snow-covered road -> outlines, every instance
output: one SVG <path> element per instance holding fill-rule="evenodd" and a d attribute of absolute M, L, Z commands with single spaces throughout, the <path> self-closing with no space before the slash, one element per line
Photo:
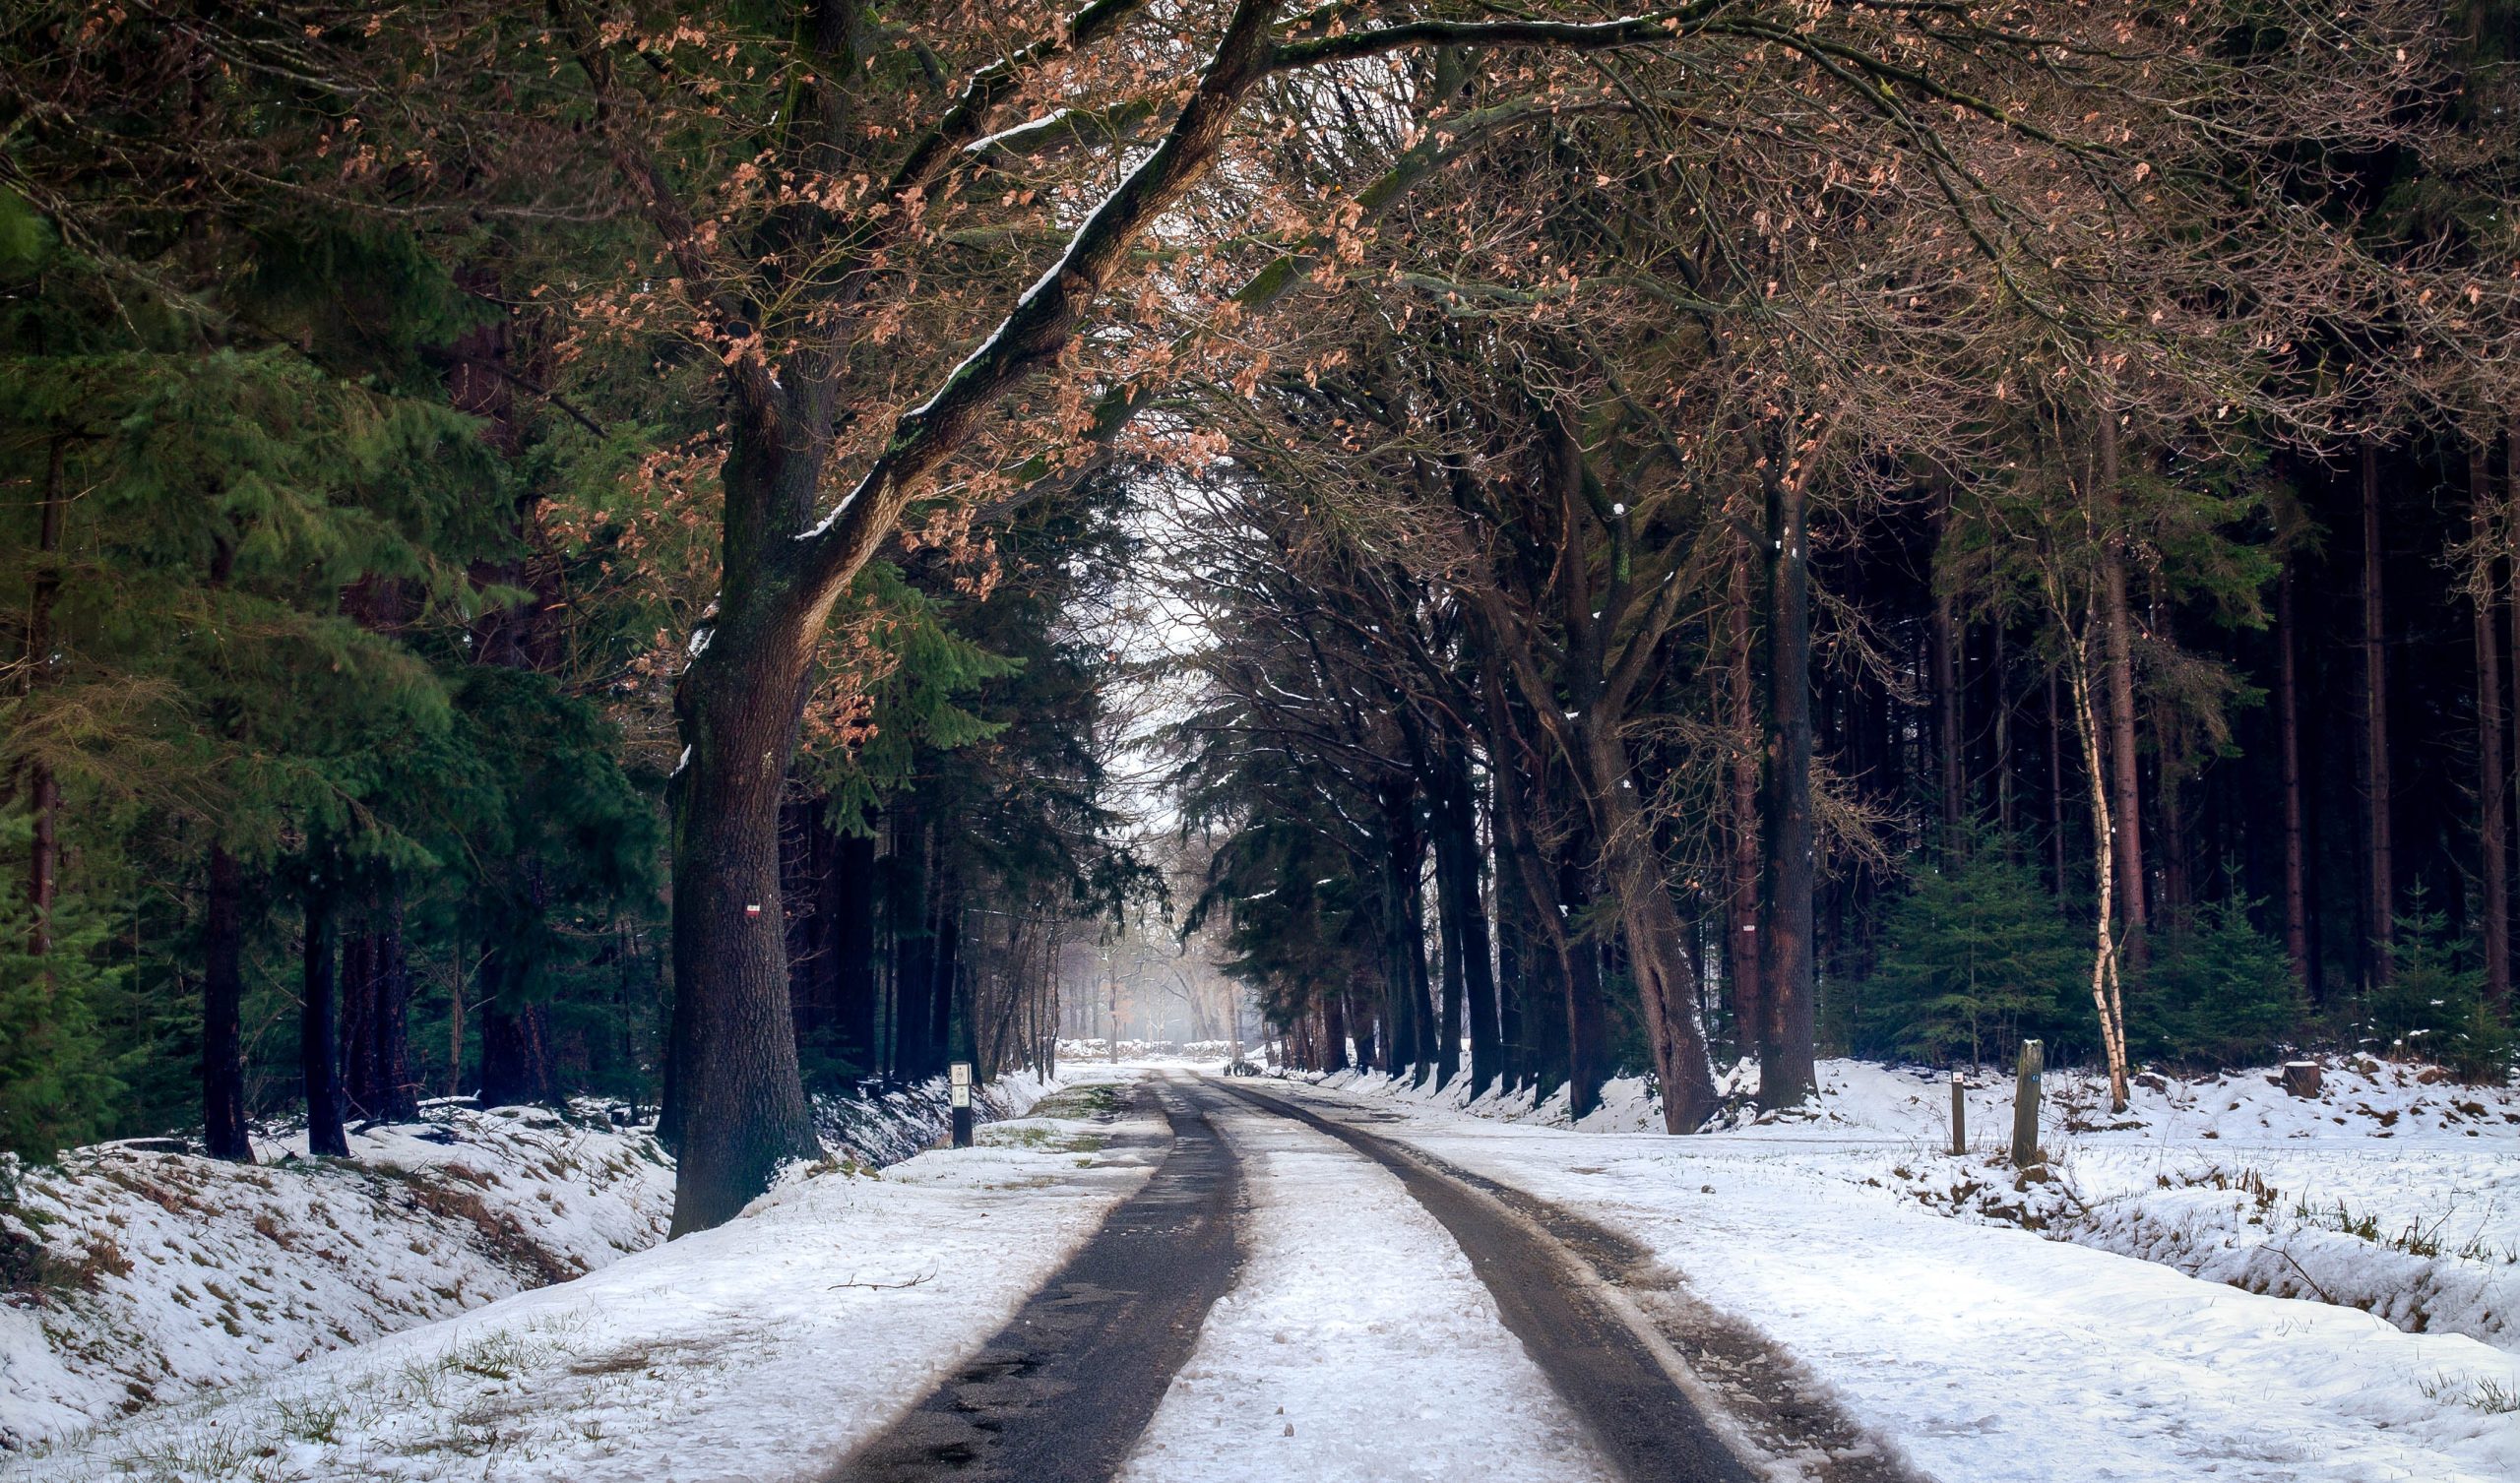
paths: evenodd
<path fill-rule="evenodd" d="M 2262 1481 L 2266 1483 L 2507 1483 L 2520 1476 L 2518 1357 L 2465 1333 L 2410 1332 L 2351 1308 L 2254 1294 L 2147 1261 L 1939 1213 L 1891 1181 L 1872 1188 L 1853 1168 L 1914 1156 L 1821 1128 L 1685 1138 L 1537 1127 L 1406 1100 L 1272 1081 L 1266 1091 L 1372 1136 L 1355 1145 L 1205 1085 L 1166 1088 L 1166 1098 L 1202 1108 L 1240 1162 L 1239 1266 L 1196 1334 L 1117 1473 L 1128 1483 L 1455 1478 L 1611 1483 L 1621 1475 L 1582 1390 L 1552 1385 L 1565 1356 L 1497 1305 L 1493 1255 L 1424 1190 L 1415 1162 L 1388 1169 L 1393 1143 L 1500 1186 L 1506 1205 L 1593 1222 L 1685 1288 L 1632 1299 L 1725 1394 L 1727 1367 L 1772 1371 L 1843 1417 L 1832 1467 L 1864 1452 L 1951 1483 Z M 984 1132 L 981 1149 L 924 1153 L 877 1176 L 833 1170 L 790 1183 L 729 1225 L 457 1318 L 335 1353 L 193 1404 L 149 1410 L 59 1451 L 0 1466 L 5 1479 L 572 1480 L 822 1479 L 957 1376 L 1139 1189 L 1165 1139 L 1146 1091 L 1132 1112 L 1090 1084 Z M 1747 1346 L 1693 1343 L 1687 1318 L 1729 1314 Z M 1813 1476 L 1789 1448 L 1752 1465 L 1777 1483 Z M 1178 1074 L 1083 1067 L 1094 1078 Z"/>
<path fill-rule="evenodd" d="M 1244 1162 L 1246 1262 L 1237 1283 L 1213 1309 L 1195 1350 L 1120 1476 L 1127 1483 L 1280 1483 L 1288 1479 L 1490 1480 L 1494 1483 L 1615 1483 L 1521 1343 L 1503 1328 L 1494 1302 L 1452 1238 L 1392 1175 L 1329 1136 L 1250 1108 L 1230 1105 L 1217 1118 Z"/>

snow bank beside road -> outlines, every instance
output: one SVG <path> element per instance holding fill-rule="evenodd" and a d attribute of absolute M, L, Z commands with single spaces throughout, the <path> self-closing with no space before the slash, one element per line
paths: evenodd
<path fill-rule="evenodd" d="M 304 1134 L 259 1142 L 260 1166 L 239 1166 L 174 1151 L 154 1139 L 73 1150 L 57 1168 L 26 1171 L 14 1206 L 0 1204 L 0 1231 L 40 1243 L 44 1284 L 0 1298 L 0 1454 L 212 1387 L 225 1386 L 601 1267 L 662 1240 L 670 1217 L 673 1169 L 649 1126 L 617 1127 L 606 1104 L 580 1102 L 567 1117 L 539 1107 L 476 1110 L 468 1099 L 428 1103 L 421 1121 L 350 1134 L 350 1160 L 306 1160 Z M 822 1098 L 817 1127 L 836 1155 L 878 1168 L 917 1154 L 949 1126 L 942 1079 L 869 1098 Z M 982 1089 L 983 1116 L 1020 1116 L 1043 1095 L 1039 1080 L 1013 1076 Z"/>
<path fill-rule="evenodd" d="M 2272 1068 L 2191 1080 L 2140 1077 L 2125 1114 L 2108 1111 L 2105 1083 L 2082 1072 L 2049 1075 L 2042 1137 L 2053 1179 L 2021 1182 L 2002 1157 L 2011 1123 L 2012 1079 L 1987 1073 L 1966 1082 L 1970 1152 L 1948 1154 L 1948 1075 L 1839 1059 L 1820 1063 L 1821 1098 L 1807 1114 L 1735 1115 L 1721 1138 L 1791 1151 L 1798 1165 L 1862 1186 L 1897 1190 L 1942 1215 L 2028 1228 L 2260 1293 L 2314 1299 L 2374 1313 L 2406 1331 L 2461 1333 L 2520 1352 L 2520 1089 L 2460 1087 L 2426 1069 L 2354 1057 L 2325 1061 L 2318 1098 L 2284 1093 Z M 1466 1080 L 1440 1089 L 1369 1074 L 1342 1073 L 1322 1085 L 1494 1120 L 1600 1133 L 1659 1132 L 1659 1111 L 1639 1080 L 1611 1081 L 1601 1109 L 1570 1126 L 1562 1091 L 1536 1108 L 1528 1092 L 1468 1100 Z"/>
<path fill-rule="evenodd" d="M 314 1359 L 279 1375 L 190 1403 L 148 1412 L 0 1471 L 0 1478 L 64 1483 L 119 1477 L 427 1480 L 767 1479 L 820 1476 L 981 1342 L 1141 1179 L 1161 1143 L 1161 1120 L 1097 1118 L 1101 1100 L 1088 1087 L 1035 1109 L 1042 1115 L 983 1129 L 981 1148 L 924 1153 L 878 1175 L 835 1160 L 786 1183 L 727 1225 L 625 1258 L 584 1278 L 506 1298 L 458 1317 Z"/>
<path fill-rule="evenodd" d="M 1599 1219 L 1644 1242 L 1703 1298 L 1753 1323 L 1829 1382 L 1860 1420 L 1894 1438 L 1929 1472 L 1974 1483 L 2043 1483 L 2062 1477 L 2172 1483 L 2203 1477 L 2282 1483 L 2400 1478 L 2445 1483 L 2507 1479 L 2520 1452 L 2520 1359 L 2461 1333 L 2408 1333 L 2354 1308 L 2254 1294 L 2159 1265 L 1979 1220 L 1955 1220 L 1918 1199 L 1947 1110 L 1948 1086 L 1870 1067 L 1829 1063 L 1823 1115 L 1692 1138 L 1582 1134 L 1378 1096 L 1372 1105 L 1402 1117 L 1373 1129 Z M 2127 1127 L 2066 1132 L 2079 1113 L 2061 1108 L 2055 1136 L 2065 1160 L 2091 1167 L 2096 1188 L 2131 1188 L 2138 1172 L 2201 1146 L 2219 1156 L 2283 1152 L 2331 1174 L 2352 1158 L 2322 1159 L 2316 1139 L 2287 1135 L 2362 1113 L 2285 1109 L 2226 1082 L 2211 1103 L 2156 1107 Z M 2430 1150 L 2409 1136 L 2410 1105 L 2384 1140 L 2339 1135 L 2340 1151 L 2375 1153 L 2355 1186 L 2376 1197 L 2392 1168 L 2414 1168 L 2421 1189 L 2501 1189 L 2516 1143 L 2464 1112 L 2446 1128 L 2426 1108 Z M 2195 1131 L 2161 1148 L 2164 1114 Z M 1972 1126 L 2000 1130 L 1995 1121 L 1973 1104 Z"/>

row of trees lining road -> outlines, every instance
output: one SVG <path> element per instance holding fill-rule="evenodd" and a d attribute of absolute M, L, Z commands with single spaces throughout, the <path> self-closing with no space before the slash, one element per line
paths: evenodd
<path fill-rule="evenodd" d="M 1685 121 L 1615 105 L 1412 196 L 1413 235 L 1387 234 L 1367 272 L 1388 286 L 1372 314 L 1299 318 L 1212 387 L 1200 416 L 1228 440 L 1201 524 L 1237 532 L 1196 554 L 1189 599 L 1212 611 L 1211 705 L 1181 742 L 1203 821 L 1229 831 L 1212 899 L 1248 923 L 1253 977 L 1335 1027 L 1369 1007 L 1360 1048 L 1379 1065 L 1450 1072 L 1461 1020 L 1478 1050 L 1518 1020 L 1524 1040 L 1478 1062 L 1592 1102 L 1605 1062 L 1599 979 L 1616 977 L 1674 1133 L 1718 1110 L 1703 1005 L 1761 1073 L 1760 1102 L 1791 1108 L 1812 1091 L 1820 904 L 1845 977 L 1866 979 L 1884 865 L 1917 843 L 1946 878 L 2014 864 L 2043 833 L 2056 899 L 2092 895 L 2080 953 L 2000 940 L 1981 965 L 1893 963 L 1928 1002 L 1873 1016 L 1904 1052 L 1976 1053 L 2039 1028 L 2096 1052 L 2123 1102 L 2130 1055 L 2126 979 L 2153 967 L 2150 902 L 2161 899 L 2181 952 L 2146 989 L 2252 945 L 2195 938 L 2196 911 L 2247 892 L 2223 867 L 2276 853 L 2235 814 L 2199 842 L 2191 790 L 2257 693 L 2224 653 L 2265 623 L 2268 588 L 2317 538 L 2316 490 L 2340 451 L 2362 489 L 2364 902 L 2358 926 L 2336 934 L 2366 993 L 2389 978 L 2396 894 L 2376 509 L 2384 482 L 2424 480 L 2464 442 L 2472 512 L 2449 556 L 2475 574 L 2484 780 L 2502 789 L 2492 613 L 2508 517 L 2485 467 L 2510 393 L 2488 301 L 2510 284 L 2489 18 L 2477 12 L 2460 76 L 2299 74 L 2264 95 L 2301 32 L 2146 58 L 2216 100 L 2210 128 L 2108 82 L 2105 64 L 2004 78 L 2012 117 L 2072 119 L 2081 140 L 1944 129 L 1916 160 L 1914 117 L 1842 108 L 1836 68 L 1782 52 L 1692 97 Z M 2498 1071 L 2507 956 L 2500 803 L 2485 811 L 2487 983 L 2419 1026 L 2370 1023 Z M 1483 760 L 1505 990 L 1491 990 L 1476 874 L 1446 853 L 1473 756 Z M 2296 978 L 2309 987 L 2307 865 L 2298 823 L 2283 857 Z M 2024 818 L 2039 739 L 2016 736 L 2029 673 L 2047 687 L 2045 831 Z M 1383 898 L 1303 904 L 1303 875 L 1377 862 Z M 1420 879 L 1431 834 L 1441 972 L 1429 1012 Z M 2249 982 L 2259 1054 L 2302 1026 Z M 2298 696 L 2287 689 L 2288 815 L 2302 816 Z M 1970 923 L 1913 920 L 1906 956 L 1932 955 Z M 2078 958 L 2083 1011 L 2058 1027 L 2058 992 Z M 1920 840 L 1906 827 L 1920 803 L 1940 819 Z"/>
<path fill-rule="evenodd" d="M 1580 1108 L 1618 1065 L 1652 1071 L 1673 1132 L 1717 1111 L 1719 1045 L 1759 1061 L 1765 1104 L 1799 1103 L 1821 1040 L 1973 1055 L 2033 1028 L 2088 1042 L 2122 1085 L 2174 970 L 2236 995 L 2189 940 L 2242 948 L 2269 844 L 2205 770 L 2284 755 L 2289 979 L 2367 1019 L 2399 963 L 2475 918 L 2488 946 L 2470 1025 L 2400 1027 L 2485 1052 L 2508 994 L 2502 702 L 2473 686 L 2489 846 L 2392 783 L 2410 689 L 2390 689 L 2389 518 L 2447 463 L 2475 496 L 2415 611 L 2474 606 L 2475 675 L 2494 678 L 2510 502 L 2488 488 L 2512 406 L 2507 16 L 2500 7 L 1832 4 L 1701 0 L 1641 15 L 1433 4 L 866 8 L 841 0 L 684 13 L 633 4 L 97 8 L 62 0 L 6 23 L 0 229 L 11 284 L 9 829 L 27 880 L 0 996 L 10 1143 L 34 1149 L 92 1130 L 112 1087 L 197 1062 L 212 1149 L 241 1154 L 256 1014 L 290 997 L 314 1144 L 339 1150 L 338 1108 L 394 1117 L 422 1083 L 408 1011 L 443 993 L 440 1075 L 491 1098 L 659 1086 L 679 1158 L 676 1232 L 723 1222 L 815 1142 L 808 1085 L 1030 1058 L 1054 1035 L 1064 934 L 1154 890 L 1109 815 L 1113 653 L 1087 613 L 1144 572 L 1128 501 L 1172 500 L 1170 571 L 1214 641 L 1171 741 L 1236 967 L 1313 1055 L 1449 1074 L 1570 1084 Z M 1911 845 L 1956 902 L 2083 901 L 2080 947 L 2002 967 L 1925 961 L 1969 933 L 1885 930 Z M 2281 624 L 2281 749 L 2248 746 L 2264 612 L 2345 528 L 2363 531 L 2356 649 Z M 2352 655 L 2362 709 L 2350 784 L 2302 697 Z M 269 981 L 293 927 L 294 993 Z"/>

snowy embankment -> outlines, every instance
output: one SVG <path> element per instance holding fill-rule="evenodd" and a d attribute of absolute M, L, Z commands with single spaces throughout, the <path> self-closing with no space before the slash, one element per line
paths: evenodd
<path fill-rule="evenodd" d="M 2520 1358 L 2510 1352 L 2511 1249 L 2520 1242 L 2520 1126 L 2515 1096 L 2329 1064 L 2320 1100 L 2291 1099 L 2257 1074 L 2143 1086 L 2129 1115 L 2111 1118 L 2081 1078 L 2053 1077 L 2044 1139 L 2056 1177 L 2023 1182 L 1993 1151 L 2009 1128 L 2010 1082 L 1996 1078 L 1969 1089 L 1970 1154 L 1948 1156 L 1948 1081 L 1859 1063 L 1828 1062 L 1820 1111 L 1687 1139 L 1665 1139 L 1639 1085 L 1614 1086 L 1607 1106 L 1569 1132 L 1563 1108 L 1492 1097 L 1465 1110 L 1461 1096 L 1351 1075 L 1330 1080 L 1404 1118 L 1375 1130 L 1594 1216 L 1644 1241 L 1702 1297 L 1756 1324 L 1838 1390 L 1852 1410 L 1938 1476 L 1976 1480 L 2118 1479 L 2508 1479 L 2520 1454 Z M 2251 1275 L 2298 1263 L 2308 1275 L 2260 1287 Z"/>
<path fill-rule="evenodd" d="M 1110 1101 L 1090 1086 L 1061 1093 L 1030 1116 L 983 1127 L 979 1149 L 928 1151 L 879 1173 L 839 1155 L 794 1175 L 726 1226 L 627 1256 L 582 1278 L 506 1297 L 459 1316 L 316 1357 L 260 1380 L 120 1420 L 0 1467 L 0 1478 L 63 1482 L 134 1475 L 170 1479 L 762 1478 L 820 1475 L 987 1335 L 1143 1176 L 1163 1125 L 1100 1113 Z M 1000 1084 L 1012 1112 L 1028 1110 L 1042 1087 Z"/>
<path fill-rule="evenodd" d="M 24 1170 L 13 1203 L 0 1205 L 0 1231 L 41 1244 L 30 1286 L 0 1300 L 0 1445 L 14 1449 L 148 1405 L 220 1386 L 599 1267 L 661 1239 L 671 1202 L 671 1165 L 647 1133 L 615 1127 L 592 1104 L 567 1117 L 540 1108 L 475 1110 L 466 1103 L 433 1103 L 417 1123 L 351 1134 L 351 1160 L 306 1160 L 303 1135 L 258 1143 L 258 1165 L 236 1165 L 166 1149 L 158 1140 L 73 1149 L 54 1167 Z"/>
<path fill-rule="evenodd" d="M 1786 1145 L 1855 1183 L 1900 1190 L 1940 1214 L 2033 1229 L 2051 1237 L 2155 1262 L 2254 1292 L 2313 1299 L 2371 1312 L 2410 1332 L 2460 1332 L 2520 1353 L 2520 1090 L 2462 1087 L 2426 1069 L 2350 1057 L 2326 1062 L 2317 1098 L 2290 1096 L 2270 1069 L 2187 1081 L 2151 1074 L 2139 1079 L 2126 1114 L 2108 1113 L 2104 1084 L 2081 1073 L 2050 1074 L 2042 1131 L 2049 1178 L 2023 1181 L 2008 1164 L 2012 1080 L 1987 1074 L 1967 1082 L 1969 1152 L 1949 1154 L 1949 1085 L 1943 1075 L 1843 1060 L 1822 1063 L 1822 1095 L 1815 1116 L 1741 1118 L 1724 1136 Z M 1450 1092 L 1352 1072 L 1325 1080 L 1328 1086 L 1544 1126 L 1571 1127 L 1562 1092 L 1535 1110 L 1528 1094 L 1467 1101 L 1458 1080 Z M 1604 1105 L 1579 1125 L 1584 1132 L 1644 1132 L 1659 1128 L 1659 1111 L 1639 1080 L 1620 1080 L 1606 1087 Z"/>
<path fill-rule="evenodd" d="M 0 1453 L 263 1374 L 600 1268 L 662 1240 L 672 1205 L 672 1166 L 647 1127 L 616 1126 L 609 1106 L 582 1101 L 566 1115 L 539 1108 L 477 1110 L 467 1100 L 428 1103 L 421 1121 L 350 1134 L 350 1160 L 307 1160 L 303 1133 L 257 1142 L 258 1165 L 240 1166 L 173 1150 L 171 1141 L 142 1140 L 71 1150 L 56 1167 L 23 1170 L 13 1201 L 0 1202 L 0 1241 L 14 1241 L 25 1282 L 0 1296 Z M 942 1081 L 870 1100 L 827 1100 L 817 1110 L 827 1143 L 867 1165 L 897 1162 L 934 1141 L 947 1119 Z M 1013 1085 L 1001 1092 L 1028 1107 L 1038 1089 Z"/>

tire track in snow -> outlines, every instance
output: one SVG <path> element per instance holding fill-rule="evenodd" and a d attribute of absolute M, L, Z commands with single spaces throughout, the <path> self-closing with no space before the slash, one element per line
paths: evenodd
<path fill-rule="evenodd" d="M 948 1478 L 978 1483 L 1102 1483 L 1111 1477 L 1191 1351 L 1209 1308 L 1231 1283 L 1241 1260 L 1235 1215 L 1240 1197 L 1239 1162 L 1209 1121 L 1209 1099 L 1183 1083 L 1145 1081 L 1140 1089 L 1156 1097 L 1172 1129 L 1173 1145 L 1143 1188 L 1118 1206 L 1086 1244 L 976 1355 L 837 1472 L 834 1483 L 925 1483 Z"/>
<path fill-rule="evenodd" d="M 1745 1328 L 1684 1298 L 1668 1273 L 1658 1272 L 1640 1248 L 1567 1211 L 1276 1095 L 1236 1086 L 1229 1089 L 1256 1105 L 1339 1139 L 1389 1170 L 1452 1232 L 1500 1303 L 1506 1320 L 1632 1483 L 1744 1483 L 1758 1475 L 1838 1483 L 1896 1483 L 1917 1476 L 1805 1383 L 1796 1370 Z M 1699 1376 L 1674 1346 L 1683 1344 L 1711 1374 Z M 1641 1289 L 1642 1305 L 1620 1289 Z M 1756 1471 L 1740 1458 L 1757 1456 Z"/>
<path fill-rule="evenodd" d="M 1238 1283 L 1212 1311 L 1196 1348 L 1119 1476 L 1122 1483 L 1616 1483 L 1619 1478 L 1513 1331 L 1460 1245 L 1390 1171 L 1322 1134 L 1224 1097 L 1212 1083 L 1199 1088 L 1245 1162 L 1245 1266 Z"/>

